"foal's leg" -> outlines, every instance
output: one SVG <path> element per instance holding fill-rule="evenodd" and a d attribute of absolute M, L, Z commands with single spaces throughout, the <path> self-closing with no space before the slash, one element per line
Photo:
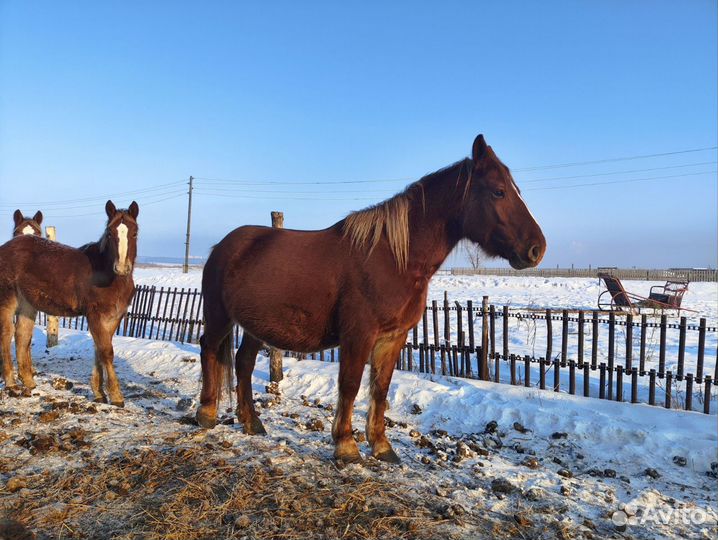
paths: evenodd
<path fill-rule="evenodd" d="M 13 319 L 17 306 L 17 300 L 14 294 L 9 291 L 0 291 L 0 357 L 2 361 L 2 375 L 6 388 L 14 387 L 16 384 L 13 372 L 11 349 L 11 345 L 13 333 Z"/>
<path fill-rule="evenodd" d="M 114 350 L 112 344 L 112 337 L 120 321 L 113 319 L 109 320 L 95 314 L 88 314 L 87 318 L 89 328 L 95 344 L 95 364 L 91 380 L 91 385 L 96 401 L 106 403 L 108 399 L 103 389 L 103 382 L 106 382 L 107 391 L 110 403 L 119 407 L 124 407 L 124 400 L 114 366 Z M 106 381 L 103 380 L 106 375 Z"/>
<path fill-rule="evenodd" d="M 33 375 L 31 353 L 31 343 L 36 315 L 37 311 L 27 302 L 23 302 L 18 311 L 15 332 L 16 357 L 17 361 L 19 378 L 27 389 L 32 389 L 36 387 Z"/>
<path fill-rule="evenodd" d="M 223 365 L 223 360 L 217 356 L 229 354 L 231 363 L 231 339 L 232 323 L 228 318 L 222 323 L 212 324 L 206 322 L 204 334 L 200 337 L 202 376 L 202 387 L 200 397 L 200 404 L 196 413 L 196 420 L 201 427 L 210 428 L 216 426 L 217 409 L 222 381 Z"/>
<path fill-rule="evenodd" d="M 249 435 L 262 434 L 267 434 L 259 418 L 254 407 L 252 396 L 251 376 L 255 366 L 257 354 L 263 343 L 253 336 L 245 332 L 240 347 L 236 353 L 235 362 L 235 366 L 237 377 L 237 399 L 238 403 L 237 412 L 238 419 L 242 422 L 245 433 Z"/>
<path fill-rule="evenodd" d="M 334 459 L 346 462 L 361 462 L 361 457 L 356 443 L 352 435 L 352 417 L 354 401 L 361 383 L 363 369 L 373 344 L 373 338 L 365 337 L 363 341 L 361 337 L 357 339 L 341 341 L 339 379 L 338 384 L 339 394 L 334 421 L 332 427 L 332 435 L 335 445 Z"/>
<path fill-rule="evenodd" d="M 406 341 L 406 332 L 400 332 L 379 337 L 375 345 L 372 354 L 372 361 L 370 377 L 370 406 L 367 414 L 366 431 L 367 439 L 372 448 L 372 455 L 377 459 L 392 463 L 399 463 L 400 459 L 393 450 L 385 434 L 385 423 L 384 414 L 386 407 L 386 397 L 397 357 Z"/>

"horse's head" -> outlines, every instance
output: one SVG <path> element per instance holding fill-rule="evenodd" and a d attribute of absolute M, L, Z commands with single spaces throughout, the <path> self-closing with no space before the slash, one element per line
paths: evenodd
<path fill-rule="evenodd" d="M 546 251 L 546 241 L 540 227 L 530 212 L 517 187 L 508 168 L 498 159 L 491 147 L 486 144 L 483 135 L 478 135 L 473 144 L 471 170 L 464 194 L 464 207 L 462 229 L 464 236 L 477 243 L 491 256 L 499 256 L 508 260 L 513 268 L 522 269 L 538 265 Z"/>
<path fill-rule="evenodd" d="M 13 236 L 29 235 L 42 236 L 41 225 L 43 219 L 43 215 L 41 211 L 37 211 L 32 218 L 24 216 L 18 208 L 14 213 L 13 216 L 14 223 Z"/>
<path fill-rule="evenodd" d="M 138 225 L 136 220 L 139 212 L 139 205 L 134 200 L 127 209 L 117 209 L 112 201 L 108 200 L 105 208 L 108 218 L 104 239 L 105 244 L 104 248 L 109 250 L 113 259 L 113 272 L 120 276 L 131 275 L 137 253 L 137 245 Z"/>

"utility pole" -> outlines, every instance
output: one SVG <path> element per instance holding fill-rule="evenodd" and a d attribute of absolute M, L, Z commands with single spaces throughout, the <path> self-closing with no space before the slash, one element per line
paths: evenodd
<path fill-rule="evenodd" d="M 185 255 L 183 267 L 183 273 L 188 273 L 189 265 L 190 238 L 191 218 L 192 201 L 193 183 L 193 178 L 191 175 L 189 178 L 188 204 L 187 223 L 186 241 L 185 244 L 186 248 L 185 251 Z"/>

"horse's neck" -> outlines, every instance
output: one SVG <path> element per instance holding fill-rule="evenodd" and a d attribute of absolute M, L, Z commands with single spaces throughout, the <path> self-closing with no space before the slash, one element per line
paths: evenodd
<path fill-rule="evenodd" d="M 410 271 L 417 272 L 430 277 L 442 264 L 461 238 L 460 226 L 457 217 L 460 213 L 465 183 L 470 170 L 463 161 L 440 172 L 437 177 L 430 178 L 425 182 L 420 182 L 421 186 L 412 199 L 412 205 L 410 215 L 410 239 L 408 267 Z"/>
<path fill-rule="evenodd" d="M 110 251 L 107 247 L 107 241 L 106 243 L 104 234 L 97 242 L 90 243 L 83 246 L 79 249 L 84 252 L 90 261 L 94 272 L 98 272 L 110 274 L 114 274 L 113 267 L 114 259 Z"/>

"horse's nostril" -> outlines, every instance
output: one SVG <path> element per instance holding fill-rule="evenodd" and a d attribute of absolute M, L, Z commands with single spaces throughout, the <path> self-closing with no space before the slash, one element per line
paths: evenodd
<path fill-rule="evenodd" d="M 531 246 L 531 247 L 528 252 L 528 256 L 531 261 L 534 262 L 538 260 L 541 254 L 541 250 L 540 246 L 535 244 L 535 245 Z"/>

